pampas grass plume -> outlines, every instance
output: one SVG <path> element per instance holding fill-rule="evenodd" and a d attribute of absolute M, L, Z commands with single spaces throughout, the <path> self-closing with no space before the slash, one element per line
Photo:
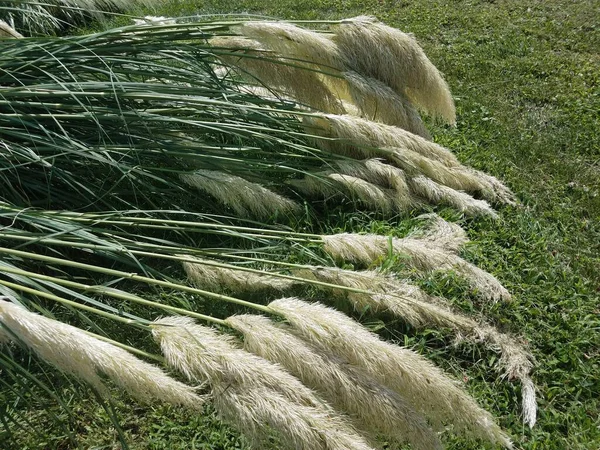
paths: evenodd
<path fill-rule="evenodd" d="M 232 338 L 220 335 L 212 329 L 195 324 L 192 319 L 181 317 L 165 317 L 153 323 L 153 335 L 160 344 L 168 363 L 182 372 L 191 381 L 207 381 L 212 385 L 217 411 L 227 420 L 233 423 L 253 441 L 259 443 L 265 441 L 269 434 L 269 427 L 277 432 L 285 448 L 313 450 L 371 450 L 364 438 L 355 433 L 353 429 L 311 390 L 279 366 L 271 363 L 264 359 L 237 348 Z"/>
<path fill-rule="evenodd" d="M 375 381 L 359 369 L 345 361 L 315 347 L 291 333 L 289 328 L 282 325 L 278 326 L 266 317 L 251 315 L 242 315 L 227 318 L 226 323 L 243 334 L 245 348 L 271 361 L 279 363 L 309 386 L 321 393 L 336 407 L 349 413 L 361 428 L 373 434 L 382 434 L 399 442 L 409 441 L 415 449 L 431 450 L 443 448 L 436 434 L 428 427 L 424 418 L 410 407 L 398 394 Z"/>
<path fill-rule="evenodd" d="M 199 288 L 217 291 L 225 289 L 235 292 L 283 291 L 290 288 L 294 285 L 295 281 L 272 276 L 267 273 L 260 274 L 211 265 L 214 261 L 195 258 L 196 262 L 184 262 L 183 266 L 190 280 Z"/>
<path fill-rule="evenodd" d="M 455 107 L 448 86 L 437 69 L 427 57 L 413 36 L 379 22 L 373 17 L 360 16 L 342 21 L 335 31 L 333 39 L 346 61 L 347 66 L 359 73 L 379 80 L 392 88 L 398 93 L 407 97 L 413 103 L 434 117 L 439 117 L 448 123 L 454 124 L 456 119 Z"/>
<path fill-rule="evenodd" d="M 79 329 L 66 324 L 28 311 L 24 308 L 13 303 L 0 300 L 0 322 L 25 345 L 32 350 L 42 359 L 60 370 L 80 378 L 101 392 L 106 389 L 98 373 L 103 373 L 137 400 L 144 402 L 152 402 L 157 400 L 176 405 L 182 405 L 195 410 L 201 409 L 204 399 L 195 393 L 195 389 L 171 378 L 162 370 L 135 357 L 125 350 L 90 336 Z"/>
<path fill-rule="evenodd" d="M 290 214 L 298 213 L 300 209 L 299 204 L 264 187 L 259 184 L 248 181 L 243 178 L 218 171 L 199 169 L 194 172 L 180 175 L 181 180 L 191 186 L 206 192 L 224 204 L 232 208 L 239 216 L 244 217 L 250 216 L 262 219 L 266 219 L 279 213 Z"/>
<path fill-rule="evenodd" d="M 360 367 L 381 383 L 390 387 L 408 400 L 418 410 L 440 427 L 445 423 L 452 423 L 456 429 L 470 436 L 481 438 L 511 448 L 510 439 L 495 423 L 491 415 L 481 408 L 452 380 L 447 377 L 436 367 L 420 355 L 382 340 L 342 313 L 319 304 L 309 304 L 293 298 L 278 299 L 268 305 L 272 310 L 284 316 L 292 325 L 295 331 L 321 349 L 339 356 Z"/>

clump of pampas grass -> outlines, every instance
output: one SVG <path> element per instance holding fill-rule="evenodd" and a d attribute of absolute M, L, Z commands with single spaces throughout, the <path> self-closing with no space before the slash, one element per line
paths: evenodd
<path fill-rule="evenodd" d="M 291 272 L 298 277 L 362 291 L 358 292 L 338 289 L 332 286 L 319 286 L 320 290 L 327 292 L 336 298 L 344 298 L 360 311 L 367 309 L 375 313 L 387 313 L 401 318 L 416 327 L 431 326 L 448 327 L 456 333 L 457 341 L 482 342 L 501 355 L 496 368 L 509 379 L 518 379 L 522 386 L 522 405 L 524 422 L 531 426 L 535 423 L 536 411 L 535 388 L 530 377 L 533 356 L 514 338 L 501 332 L 491 326 L 473 319 L 453 310 L 444 299 L 430 296 L 416 286 L 376 271 L 353 271 L 335 268 L 315 267 L 310 269 L 295 269 Z"/>
<path fill-rule="evenodd" d="M 397 442 L 410 442 L 415 449 L 430 450 L 442 448 L 439 438 L 428 426 L 423 416 L 417 412 L 397 393 L 374 380 L 360 369 L 350 364 L 345 360 L 314 346 L 291 333 L 290 328 L 284 325 L 277 325 L 268 318 L 254 315 L 240 315 L 227 318 L 226 323 L 244 335 L 244 344 L 245 348 L 268 360 L 280 364 L 306 384 L 322 394 L 329 402 L 340 410 L 347 411 L 361 429 L 371 434 L 380 434 L 387 439 L 392 439 Z"/>
<path fill-rule="evenodd" d="M 456 119 L 455 107 L 448 86 L 437 69 L 427 57 L 413 36 L 383 24 L 372 17 L 361 16 L 344 20 L 336 29 L 332 39 L 337 45 L 339 52 L 344 55 L 346 64 L 355 71 L 379 80 L 406 97 L 413 103 L 432 116 L 440 118 L 453 125 Z"/>
<path fill-rule="evenodd" d="M 218 171 L 213 171 L 200 169 L 191 173 L 179 175 L 182 181 L 191 186 L 206 192 L 234 210 L 237 214 L 243 217 L 251 216 L 262 219 L 266 219 L 278 214 L 297 214 L 301 209 L 299 204 L 258 184 L 237 176 Z"/>
<path fill-rule="evenodd" d="M 357 434 L 347 422 L 297 379 L 280 367 L 236 347 L 233 340 L 209 328 L 195 324 L 191 319 L 180 317 L 168 317 L 157 320 L 152 326 L 155 339 L 159 342 L 169 365 L 179 370 L 190 380 L 196 382 L 209 382 L 212 388 L 215 407 L 224 419 L 232 423 L 254 443 L 261 444 L 269 438 L 269 434 L 274 431 L 280 439 L 281 448 L 316 450 L 367 450 L 371 448 L 361 436 Z"/>
<path fill-rule="evenodd" d="M 284 298 L 270 303 L 269 308 L 285 317 L 291 324 L 294 331 L 317 347 L 347 360 L 365 371 L 376 380 L 394 390 L 409 401 L 413 407 L 426 416 L 436 427 L 441 428 L 448 424 L 468 436 L 476 437 L 511 447 L 510 439 L 498 426 L 490 414 L 484 410 L 453 381 L 427 360 L 416 353 L 384 341 L 344 314 L 319 304 L 310 304 L 294 298 Z"/>
<path fill-rule="evenodd" d="M 62 371 L 82 379 L 100 392 L 106 392 L 106 388 L 98 373 L 104 374 L 138 401 L 149 403 L 157 400 L 175 405 L 181 405 L 196 410 L 202 409 L 204 398 L 196 394 L 195 389 L 171 378 L 159 368 L 135 357 L 125 350 L 91 336 L 77 328 L 58 321 L 28 311 L 23 307 L 11 302 L 0 300 L 0 322 L 5 330 L 3 334 L 5 340 L 16 340 L 32 350 L 40 358 Z"/>

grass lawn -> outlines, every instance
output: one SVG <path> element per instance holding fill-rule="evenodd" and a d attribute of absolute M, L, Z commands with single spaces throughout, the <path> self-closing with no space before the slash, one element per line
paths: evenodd
<path fill-rule="evenodd" d="M 519 449 L 600 449 L 600 54 L 600 13 L 596 1 L 512 1 L 293 0 L 185 1 L 168 2 L 156 15 L 183 15 L 240 12 L 292 19 L 321 19 L 373 15 L 390 25 L 415 34 L 431 60 L 445 75 L 456 101 L 458 120 L 456 128 L 430 126 L 435 141 L 454 150 L 462 162 L 501 178 L 518 196 L 520 205 L 501 209 L 499 221 L 482 219 L 462 221 L 473 242 L 464 252 L 465 257 L 496 276 L 514 295 L 509 304 L 483 303 L 464 295 L 464 290 L 451 279 L 436 277 L 423 284 L 431 292 L 445 296 L 466 312 L 483 315 L 503 331 L 514 333 L 528 342 L 537 362 L 532 376 L 538 388 L 539 422 L 531 431 L 520 422 L 520 385 L 499 379 L 492 369 L 496 353 L 472 346 L 449 347 L 449 337 L 435 330 L 415 332 L 398 323 L 387 323 L 387 333 L 403 341 L 464 382 L 466 387 L 513 437 Z M 141 408 L 118 399 L 114 407 L 120 416 L 132 449 L 222 449 L 245 448 L 236 433 L 217 422 L 208 406 L 206 416 L 193 417 L 172 408 Z M 115 439 L 107 413 L 96 405 L 73 404 L 80 426 L 76 431 L 84 448 L 114 448 Z M 65 439 L 47 417 L 31 415 L 32 424 L 48 423 L 47 438 L 21 442 L 19 448 L 60 448 Z M 448 449 L 480 449 L 482 445 L 450 438 Z M 361 230 L 367 223 L 345 224 L 332 222 L 332 226 Z M 376 224 L 384 230 L 397 225 L 393 222 Z"/>

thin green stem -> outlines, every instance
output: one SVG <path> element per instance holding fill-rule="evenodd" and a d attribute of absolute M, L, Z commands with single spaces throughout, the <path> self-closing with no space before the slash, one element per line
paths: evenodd
<path fill-rule="evenodd" d="M 265 306 L 232 297 L 219 294 L 167 281 L 154 279 L 138 275 L 135 273 L 130 273 L 83 263 L 27 252 L 0 247 L 0 253 L 62 265 L 118 277 L 141 282 L 151 285 L 159 286 L 184 292 L 200 295 L 217 300 L 226 302 L 253 309 L 270 314 L 274 313 L 271 309 Z"/>

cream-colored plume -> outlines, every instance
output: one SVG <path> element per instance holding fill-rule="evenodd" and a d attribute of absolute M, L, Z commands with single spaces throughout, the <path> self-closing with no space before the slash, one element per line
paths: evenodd
<path fill-rule="evenodd" d="M 195 393 L 195 389 L 171 378 L 162 370 L 135 357 L 125 350 L 90 336 L 77 328 L 66 324 L 28 311 L 24 308 L 8 301 L 0 301 L 0 323 L 11 332 L 6 335 L 12 337 L 11 333 L 15 335 L 19 341 L 31 349 L 42 359 L 60 370 L 80 378 L 101 392 L 106 389 L 98 373 L 104 374 L 136 399 L 143 402 L 163 401 L 170 404 L 181 405 L 197 410 L 202 408 L 204 399 Z"/>
<path fill-rule="evenodd" d="M 416 109 L 402 96 L 385 84 L 376 79 L 363 76 L 353 71 L 348 71 L 343 74 L 348 84 L 349 94 L 353 102 L 359 109 L 361 116 L 372 121 L 379 122 L 401 128 L 429 140 L 431 137 Z"/>
<path fill-rule="evenodd" d="M 279 213 L 288 214 L 298 213 L 301 209 L 299 204 L 264 187 L 259 184 L 248 181 L 243 178 L 222 172 L 199 169 L 194 172 L 180 175 L 181 180 L 191 186 L 206 192 L 234 210 L 239 215 L 243 217 L 250 216 L 263 219 L 269 218 Z"/>
<path fill-rule="evenodd" d="M 378 159 L 370 159 L 362 161 L 348 160 L 339 161 L 336 165 L 340 173 L 360 178 L 374 184 L 393 191 L 392 196 L 398 210 L 405 211 L 420 205 L 420 203 L 411 193 L 404 173 L 401 169 L 397 168 Z"/>
<path fill-rule="evenodd" d="M 362 75 L 378 79 L 399 93 L 406 96 L 413 103 L 434 117 L 439 117 L 448 123 L 454 124 L 456 120 L 455 106 L 447 84 L 436 67 L 432 64 L 416 41 L 414 37 L 399 30 L 385 25 L 370 17 L 363 16 L 344 20 L 336 29 L 332 40 L 337 44 L 339 51 L 344 57 L 346 65 Z"/>
<path fill-rule="evenodd" d="M 496 213 L 486 201 L 476 199 L 465 193 L 440 184 L 424 176 L 418 176 L 409 180 L 409 184 L 412 192 L 430 203 L 435 205 L 440 204 L 450 206 L 470 216 L 477 216 L 484 215 L 494 218 L 498 217 Z"/>
<path fill-rule="evenodd" d="M 212 290 L 217 292 L 225 289 L 235 292 L 244 292 L 283 291 L 290 288 L 294 285 L 295 281 L 268 275 L 268 273 L 260 274 L 239 270 L 215 266 L 216 261 L 193 258 L 198 262 L 184 262 L 183 267 L 192 283 L 202 289 Z"/>
<path fill-rule="evenodd" d="M 370 234 L 366 235 L 361 235 L 349 233 L 322 236 L 325 251 L 336 259 L 353 261 L 369 266 L 382 260 L 391 253 L 403 257 L 403 263 L 408 267 L 418 271 L 427 273 L 438 270 L 454 271 L 466 279 L 480 297 L 492 300 L 507 300 L 511 298 L 510 294 L 494 276 L 482 270 L 451 252 L 444 250 L 441 246 L 437 248 L 433 243 L 411 238 L 405 238 L 401 239 Z"/>
<path fill-rule="evenodd" d="M 246 79 L 252 82 L 267 86 L 274 91 L 283 93 L 298 102 L 309 106 L 320 111 L 339 114 L 345 111 L 341 102 L 327 87 L 317 72 L 303 64 L 292 60 L 286 60 L 271 52 L 266 51 L 258 41 L 237 37 L 215 37 L 208 42 L 214 47 L 232 50 L 226 53 L 217 53 L 218 57 Z M 241 50 L 236 54 L 234 50 Z"/>
<path fill-rule="evenodd" d="M 344 60 L 337 47 L 327 36 L 289 23 L 260 21 L 258 22 L 246 22 L 239 27 L 240 34 L 258 41 L 266 48 L 285 56 L 316 64 L 325 69 L 337 71 L 344 70 Z"/>
<path fill-rule="evenodd" d="M 343 153 L 358 154 L 364 157 L 383 156 L 389 156 L 390 151 L 385 148 L 394 148 L 400 151 L 407 150 L 415 153 L 448 167 L 461 166 L 455 155 L 449 150 L 422 137 L 395 126 L 375 122 L 361 118 L 348 115 L 341 115 L 325 114 L 318 118 L 307 119 L 309 123 L 326 136 L 340 139 L 340 141 L 331 141 L 326 144 Z"/>
<path fill-rule="evenodd" d="M 277 326 L 268 318 L 254 315 L 230 316 L 226 323 L 243 334 L 245 348 L 269 360 L 280 364 L 306 384 L 319 392 L 338 409 L 348 412 L 360 428 L 374 435 L 380 435 L 398 442 L 409 441 L 413 448 L 426 450 L 443 448 L 437 436 L 428 426 L 424 418 L 406 403 L 398 394 L 377 382 L 357 367 L 350 365 L 347 361 L 315 347 L 291 333 L 286 325 Z"/>
<path fill-rule="evenodd" d="M 345 174 L 330 172 L 326 172 L 313 176 L 306 176 L 301 179 L 288 180 L 288 184 L 294 187 L 306 195 L 316 197 L 321 197 L 327 200 L 336 199 L 343 195 L 357 202 L 369 210 L 381 212 L 385 214 L 389 214 L 403 207 L 394 191 L 376 185 L 361 178 Z"/>
<path fill-rule="evenodd" d="M 427 213 L 415 218 L 425 224 L 425 226 L 420 226 L 411 232 L 407 237 L 417 239 L 427 245 L 431 245 L 433 248 L 446 250 L 457 254 L 463 246 L 469 241 L 469 239 L 464 229 L 458 224 L 446 221 L 435 213 Z"/>
<path fill-rule="evenodd" d="M 495 328 L 454 311 L 444 299 L 430 296 L 416 286 L 382 274 L 377 271 L 352 271 L 335 268 L 315 267 L 311 269 L 295 269 L 291 272 L 296 276 L 309 280 L 314 280 L 340 286 L 362 290 L 366 292 L 353 292 L 333 287 L 317 286 L 322 290 L 338 298 L 344 298 L 360 311 L 368 309 L 376 313 L 385 312 L 401 318 L 417 327 L 428 325 L 447 327 L 453 330 L 457 335 L 458 341 L 482 342 L 501 355 L 496 368 L 507 378 L 520 380 L 523 387 L 523 402 L 524 420 L 528 423 L 535 422 L 535 390 L 528 387 L 533 386 L 530 377 L 533 356 L 511 336 L 498 332 Z"/>
<path fill-rule="evenodd" d="M 420 411 L 438 427 L 442 427 L 446 424 L 452 424 L 456 431 L 511 447 L 510 439 L 495 423 L 493 417 L 479 406 L 457 383 L 449 378 L 426 359 L 411 351 L 384 341 L 344 314 L 319 304 L 310 304 L 291 297 L 270 302 L 269 306 L 273 311 L 282 315 L 292 324 L 294 331 L 324 351 L 330 352 L 360 367 L 381 383 L 393 389 L 409 401 L 413 407 Z"/>
<path fill-rule="evenodd" d="M 369 446 L 352 428 L 312 391 L 279 366 L 236 347 L 232 338 L 220 335 L 212 329 L 195 324 L 191 319 L 182 317 L 169 317 L 156 320 L 152 327 L 155 339 L 159 342 L 169 365 L 184 373 L 187 378 L 196 382 L 208 381 L 212 385 L 216 409 L 223 417 L 236 425 L 253 441 L 262 443 L 271 430 L 276 431 L 281 439 L 281 446 L 285 448 L 314 450 L 344 449 L 369 450 Z"/>

